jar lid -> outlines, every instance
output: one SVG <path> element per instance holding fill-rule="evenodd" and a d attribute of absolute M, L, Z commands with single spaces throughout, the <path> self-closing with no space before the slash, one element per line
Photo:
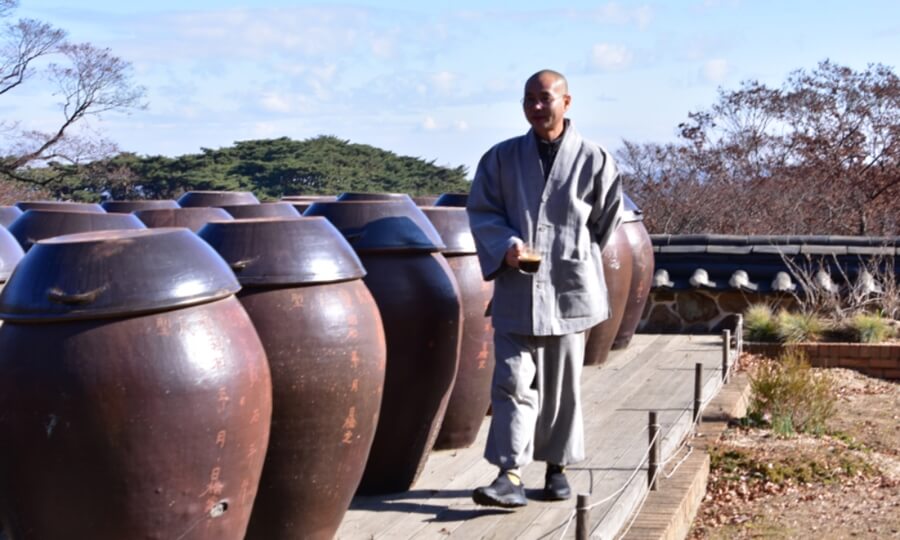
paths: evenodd
<path fill-rule="evenodd" d="M 25 212 L 9 226 L 8 230 L 16 237 L 23 249 L 27 252 L 36 241 L 62 235 L 105 230 L 128 229 L 145 229 L 145 225 L 133 215 L 129 214 L 101 213 L 40 209 L 30 209 Z"/>
<path fill-rule="evenodd" d="M 221 208 L 230 214 L 233 218 L 238 219 L 275 218 L 296 218 L 302 215 L 290 202 L 268 202 L 270 203 L 249 204 L 221 206 Z"/>
<path fill-rule="evenodd" d="M 0 227 L 7 227 L 16 219 L 23 213 L 22 210 L 15 206 L 0 206 Z"/>
<path fill-rule="evenodd" d="M 20 201 L 16 203 L 17 207 L 24 212 L 28 210 L 58 210 L 74 212 L 105 213 L 101 205 L 94 203 L 84 203 L 64 201 Z"/>
<path fill-rule="evenodd" d="M 208 302 L 226 297 L 238 291 L 240 286 L 229 267 L 211 247 L 189 230 L 182 228 L 101 231 L 60 236 L 37 242 L 16 267 L 0 295 L 0 320 L 39 323 L 63 320 L 96 319 L 161 311 Z"/>
<path fill-rule="evenodd" d="M 628 195 L 623 193 L 623 223 L 635 222 L 643 220 L 643 213 L 632 200 Z"/>
<path fill-rule="evenodd" d="M 214 248 L 231 267 L 242 286 L 300 285 L 343 281 L 363 278 L 366 273 L 362 264 L 350 245 L 336 228 L 325 217 L 299 217 L 290 219 L 272 218 L 249 219 L 208 223 L 197 234 Z"/>
<path fill-rule="evenodd" d="M 140 199 L 138 200 L 111 200 L 103 202 L 101 206 L 109 213 L 129 213 L 140 210 L 159 209 L 180 208 L 176 201 L 169 199 L 156 200 L 152 199 Z"/>
<path fill-rule="evenodd" d="M 426 215 L 440 235 L 447 248 L 441 251 L 446 255 L 460 255 L 476 253 L 476 245 L 470 227 L 466 208 L 450 206 L 442 207 L 422 207 L 422 211 Z"/>
<path fill-rule="evenodd" d="M 450 192 L 441 194 L 435 202 L 433 206 L 467 207 L 466 206 L 469 194 L 467 193 L 462 193 Z"/>
<path fill-rule="evenodd" d="M 446 248 L 440 236 L 423 212 L 414 204 L 410 197 L 377 201 L 364 200 L 356 201 L 318 202 L 313 204 L 304 212 L 304 216 L 322 216 L 327 218 L 344 236 L 357 252 L 373 251 L 439 251 Z"/>
<path fill-rule="evenodd" d="M 234 219 L 228 212 L 221 208 L 215 207 L 191 207 L 187 208 L 155 209 L 137 211 L 133 214 L 149 228 L 170 227 L 185 227 L 195 232 L 211 221 L 229 221 Z"/>
<path fill-rule="evenodd" d="M 259 200 L 252 192 L 244 191 L 187 191 L 176 202 L 182 207 L 217 207 L 229 205 L 252 204 L 258 204 Z"/>

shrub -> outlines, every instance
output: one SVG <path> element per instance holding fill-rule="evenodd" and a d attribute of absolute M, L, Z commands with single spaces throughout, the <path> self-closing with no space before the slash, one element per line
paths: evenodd
<path fill-rule="evenodd" d="M 765 304 L 753 304 L 747 310 L 744 316 L 744 326 L 745 338 L 751 341 L 770 342 L 774 342 L 779 341 L 778 324 L 771 307 Z"/>
<path fill-rule="evenodd" d="M 764 362 L 750 378 L 752 395 L 749 410 L 749 414 L 768 419 L 776 434 L 787 435 L 797 432 L 822 433 L 825 427 L 825 423 L 833 414 L 835 405 L 832 380 L 826 372 L 814 373 L 802 352 L 789 350 L 777 360 Z"/>
<path fill-rule="evenodd" d="M 894 327 L 890 325 L 888 320 L 877 314 L 860 313 L 849 320 L 848 324 L 851 331 L 850 333 L 855 340 L 862 343 L 880 343 L 896 335 L 896 331 Z"/>
<path fill-rule="evenodd" d="M 786 311 L 781 311 L 777 318 L 777 332 L 781 342 L 788 343 L 811 342 L 820 340 L 825 330 L 825 324 L 821 318 L 812 313 L 793 313 Z"/>

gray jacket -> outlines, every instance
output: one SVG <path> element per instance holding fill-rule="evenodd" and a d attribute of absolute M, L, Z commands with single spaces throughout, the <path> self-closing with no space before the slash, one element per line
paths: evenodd
<path fill-rule="evenodd" d="M 583 331 L 606 319 L 610 311 L 601 260 L 601 250 L 621 220 L 621 186 L 613 159 L 606 150 L 582 138 L 570 122 L 546 182 L 533 132 L 501 142 L 486 152 L 479 163 L 468 199 L 467 210 L 484 279 L 494 281 L 494 294 L 491 309 L 492 323 L 496 330 L 525 335 L 560 335 Z M 504 263 L 505 252 L 517 239 L 532 243 L 544 258 L 535 275 L 524 274 Z"/>

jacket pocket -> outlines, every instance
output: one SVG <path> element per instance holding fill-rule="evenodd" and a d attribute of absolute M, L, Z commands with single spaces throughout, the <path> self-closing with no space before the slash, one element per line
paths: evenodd
<path fill-rule="evenodd" d="M 591 315 L 592 311 L 592 298 L 589 293 L 581 291 L 570 291 L 558 295 L 559 315 L 563 319 L 586 317 Z"/>

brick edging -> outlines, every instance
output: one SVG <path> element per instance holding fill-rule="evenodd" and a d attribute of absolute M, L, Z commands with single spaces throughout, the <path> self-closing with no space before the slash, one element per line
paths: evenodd
<path fill-rule="evenodd" d="M 714 443 L 728 427 L 728 420 L 745 416 L 750 393 L 750 384 L 746 372 L 735 372 L 702 412 L 702 420 L 690 443 L 694 450 L 670 479 L 660 479 L 658 491 L 651 491 L 623 540 L 680 540 L 685 538 L 689 532 L 706 492 L 708 478 L 710 471 L 709 444 Z"/>
<path fill-rule="evenodd" d="M 754 342 L 744 341 L 744 350 L 747 352 L 775 358 L 787 350 L 795 350 L 804 352 L 813 367 L 837 367 L 857 370 L 870 376 L 891 380 L 900 380 L 900 344 L 830 343 L 801 343 L 789 344 Z"/>

